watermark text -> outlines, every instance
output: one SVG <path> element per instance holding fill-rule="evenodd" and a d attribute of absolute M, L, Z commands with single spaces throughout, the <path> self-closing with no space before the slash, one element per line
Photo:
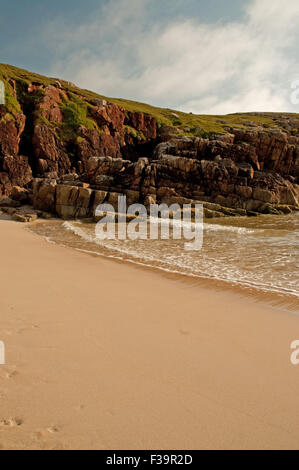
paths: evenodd
<path fill-rule="evenodd" d="M 4 365 L 5 363 L 5 345 L 3 341 L 0 341 L 0 365 Z"/>
<path fill-rule="evenodd" d="M 133 240 L 157 240 L 159 237 L 164 240 L 171 239 L 176 240 L 185 239 L 184 249 L 188 251 L 201 250 L 203 243 L 203 208 L 202 204 L 184 204 L 182 207 L 177 204 L 172 204 L 170 207 L 165 204 L 152 204 L 147 208 L 141 204 L 136 204 L 130 205 L 127 209 L 126 200 L 126 196 L 118 196 L 118 209 L 116 213 L 114 206 L 107 204 L 100 204 L 96 209 L 95 216 L 100 218 L 95 228 L 96 237 L 101 240 L 124 240 L 128 239 Z"/>
<path fill-rule="evenodd" d="M 293 91 L 290 96 L 291 103 L 294 105 L 298 105 L 299 103 L 299 80 L 294 80 L 291 85 L 291 87 Z"/>
<path fill-rule="evenodd" d="M 294 350 L 291 355 L 290 359 L 292 364 L 295 365 L 299 365 L 299 340 L 294 340 L 291 344 L 291 349 Z"/>
<path fill-rule="evenodd" d="M 4 105 L 5 103 L 5 87 L 3 81 L 0 80 L 0 105 Z"/>

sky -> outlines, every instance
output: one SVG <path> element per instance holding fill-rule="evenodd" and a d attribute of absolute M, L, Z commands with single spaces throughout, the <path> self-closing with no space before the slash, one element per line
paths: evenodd
<path fill-rule="evenodd" d="M 90 89 L 106 96 L 120 97 L 194 113 L 219 114 L 254 111 L 280 111 L 299 112 L 299 105 L 291 102 L 292 82 L 299 79 L 298 47 L 299 35 L 299 0 L 93 0 L 17 0 L 12 1 L 1 0 L 0 21 L 0 62 L 7 63 L 42 74 L 62 78 L 73 82 L 80 87 Z"/>

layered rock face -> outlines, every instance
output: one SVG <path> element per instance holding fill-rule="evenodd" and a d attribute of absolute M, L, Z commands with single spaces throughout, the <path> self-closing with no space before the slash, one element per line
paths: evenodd
<path fill-rule="evenodd" d="M 114 104 L 109 104 L 104 100 L 94 100 L 95 105 L 89 107 L 90 117 L 86 121 L 86 125 L 70 121 L 76 119 L 78 110 L 74 104 L 70 102 L 66 93 L 50 85 L 44 89 L 45 96 L 36 107 L 39 118 L 34 121 L 33 128 L 32 145 L 38 175 L 47 177 L 49 173 L 57 177 L 66 173 L 73 169 L 80 175 L 86 171 L 89 158 L 93 156 L 103 156 L 108 155 L 114 158 L 120 158 L 132 148 L 140 146 L 157 137 L 156 120 L 146 118 L 141 112 L 138 120 L 135 113 L 128 112 Z M 44 120 L 40 120 L 41 115 Z M 133 128 L 134 123 L 137 127 Z"/>
<path fill-rule="evenodd" d="M 0 194 L 10 194 L 14 185 L 23 185 L 29 183 L 32 178 L 32 172 L 28 162 L 28 158 L 24 156 L 19 155 L 19 147 L 20 141 L 25 125 L 25 115 L 19 109 L 13 119 L 10 114 L 6 112 L 6 108 L 4 106 L 0 106 Z"/>
<path fill-rule="evenodd" d="M 266 212 L 271 210 L 271 206 L 283 205 L 298 206 L 298 187 L 297 183 L 299 168 L 299 139 L 281 132 L 256 130 L 251 132 L 231 129 L 231 133 L 225 136 L 214 136 L 210 139 L 191 138 L 183 138 L 174 140 L 158 145 L 155 151 L 157 161 L 155 168 L 157 195 L 162 196 L 162 187 L 173 189 L 176 195 L 182 195 L 188 198 L 207 200 L 218 203 L 226 207 L 241 208 L 251 211 L 257 211 Z M 168 180 L 172 180 L 172 184 L 168 184 Z"/>
<path fill-rule="evenodd" d="M 179 126 L 169 125 L 153 115 L 138 110 L 139 105 L 124 101 L 124 106 L 108 101 L 65 82 L 39 78 L 24 80 L 24 73 L 19 77 L 3 77 L 9 99 L 6 105 L 0 105 L 0 196 L 11 196 L 19 192 L 14 187 L 25 188 L 36 209 L 53 213 L 63 218 L 86 217 L 93 215 L 96 206 L 103 201 L 116 205 L 118 194 L 126 194 L 128 205 L 139 201 L 147 206 L 152 203 L 177 203 L 204 202 L 207 216 L 230 215 L 252 215 L 256 213 L 285 213 L 298 209 L 299 143 L 299 117 L 284 115 L 255 115 L 256 121 L 249 121 L 247 125 L 234 126 L 231 118 L 224 116 L 221 133 L 183 126 L 180 120 L 187 117 L 164 110 L 164 115 Z M 215 130 L 219 126 L 215 117 Z"/>

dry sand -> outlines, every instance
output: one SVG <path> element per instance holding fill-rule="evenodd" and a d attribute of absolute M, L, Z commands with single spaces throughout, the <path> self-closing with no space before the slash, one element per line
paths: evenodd
<path fill-rule="evenodd" d="M 231 291 L 222 291 L 169 279 L 152 271 L 92 256 L 49 243 L 25 230 L 23 225 L 9 221 L 0 221 L 0 289 L 0 338 L 6 345 L 6 365 L 0 365 L 0 448 L 5 449 L 164 449 L 299 448 L 299 367 L 290 364 L 290 342 L 299 338 L 299 317 Z"/>

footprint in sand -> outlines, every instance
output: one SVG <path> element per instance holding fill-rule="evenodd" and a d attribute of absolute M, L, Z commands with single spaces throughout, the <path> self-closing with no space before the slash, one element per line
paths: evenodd
<path fill-rule="evenodd" d="M 12 417 L 8 418 L 0 419 L 0 426 L 3 427 L 17 427 L 22 425 L 23 424 L 23 420 L 19 418 L 10 418 Z"/>
<path fill-rule="evenodd" d="M 48 438 L 49 434 L 55 434 L 60 432 L 60 430 L 59 426 L 53 425 L 45 429 L 37 432 L 36 431 L 35 435 L 38 439 L 42 439 L 43 440 Z"/>
<path fill-rule="evenodd" d="M 6 373 L 6 378 L 9 379 L 13 378 L 19 374 L 17 370 L 12 370 L 14 371 L 10 371 Z"/>
<path fill-rule="evenodd" d="M 47 428 L 47 431 L 52 434 L 57 433 L 60 431 L 59 427 L 57 426 L 49 426 L 51 427 Z"/>
<path fill-rule="evenodd" d="M 186 330 L 181 329 L 179 330 L 181 335 L 187 336 L 191 333 L 190 332 Z"/>
<path fill-rule="evenodd" d="M 37 325 L 31 325 L 31 326 L 20 328 L 17 332 L 17 334 L 22 334 L 26 332 L 34 330 L 39 328 L 39 326 Z"/>
<path fill-rule="evenodd" d="M 86 405 L 81 404 L 75 407 L 76 412 L 77 411 L 81 411 L 84 410 L 85 406 Z"/>
<path fill-rule="evenodd" d="M 18 375 L 19 374 L 17 370 L 14 368 L 3 368 L 3 372 L 1 367 L 0 372 L 0 379 L 11 379 Z"/>

